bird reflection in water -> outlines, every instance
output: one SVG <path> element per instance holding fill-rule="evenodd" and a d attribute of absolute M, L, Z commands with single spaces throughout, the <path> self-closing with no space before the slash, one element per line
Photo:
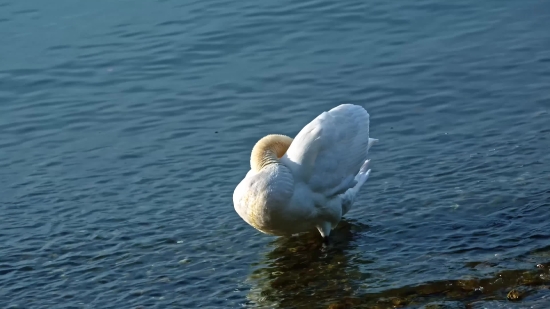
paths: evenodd
<path fill-rule="evenodd" d="M 347 298 L 351 298 L 366 276 L 360 272 L 357 262 L 349 262 L 356 247 L 354 239 L 361 233 L 368 229 L 367 225 L 349 219 L 341 221 L 331 235 L 333 242 L 327 247 L 320 242 L 318 233 L 313 232 L 292 237 L 281 237 L 274 240 L 270 245 L 272 249 L 258 265 L 249 278 L 249 283 L 252 287 L 248 296 L 254 308 L 325 308 L 336 301 L 340 303 Z"/>

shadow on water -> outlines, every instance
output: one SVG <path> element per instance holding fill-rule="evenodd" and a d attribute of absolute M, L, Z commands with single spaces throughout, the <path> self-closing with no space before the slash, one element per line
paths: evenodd
<path fill-rule="evenodd" d="M 538 264 L 532 269 L 520 269 L 499 271 L 488 277 L 479 278 L 471 277 L 459 280 L 448 280 L 428 282 L 413 286 L 407 286 L 368 294 L 363 283 L 370 276 L 360 270 L 360 265 L 377 262 L 373 261 L 358 260 L 352 252 L 356 247 L 354 239 L 359 233 L 369 230 L 368 226 L 352 220 L 344 220 L 332 234 L 333 242 L 329 247 L 324 247 L 319 239 L 319 235 L 314 233 L 288 238 L 278 238 L 270 243 L 271 249 L 250 276 L 248 281 L 252 287 L 248 295 L 249 303 L 253 308 L 398 308 L 473 308 L 472 303 L 496 300 L 519 301 L 540 290 L 550 290 L 550 262 Z M 484 262 L 470 262 L 463 266 L 471 268 L 484 264 Z"/>

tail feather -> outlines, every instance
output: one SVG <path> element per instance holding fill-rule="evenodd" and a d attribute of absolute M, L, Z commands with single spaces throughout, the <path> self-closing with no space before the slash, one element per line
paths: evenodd
<path fill-rule="evenodd" d="M 373 138 L 369 138 L 367 147 L 367 151 L 376 143 L 380 140 Z"/>
<path fill-rule="evenodd" d="M 366 160 L 362 166 L 359 172 L 355 177 L 356 182 L 355 186 L 347 190 L 347 191 L 340 195 L 342 202 L 342 216 L 346 214 L 351 208 L 355 200 L 360 189 L 364 183 L 368 180 L 371 171 L 372 170 L 368 169 L 370 160 Z"/>

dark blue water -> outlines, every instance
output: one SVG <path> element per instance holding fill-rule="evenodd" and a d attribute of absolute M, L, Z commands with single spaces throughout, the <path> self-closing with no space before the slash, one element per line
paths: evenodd
<path fill-rule="evenodd" d="M 550 307 L 550 41 L 550 3 L 543 1 L 338 1 L 76 1 L 0 0 L 0 308 L 329 308 L 373 307 L 436 308 L 544 308 Z M 249 153 L 257 140 L 268 133 L 294 134 L 320 113 L 342 103 L 360 104 L 371 113 L 371 135 L 381 140 L 371 151 L 373 173 L 352 210 L 334 233 L 335 247 L 323 249 L 316 234 L 287 239 L 262 235 L 240 219 L 232 207 L 232 191 L 248 170 Z M 505 300 L 512 288 L 522 292 L 519 303 Z"/>

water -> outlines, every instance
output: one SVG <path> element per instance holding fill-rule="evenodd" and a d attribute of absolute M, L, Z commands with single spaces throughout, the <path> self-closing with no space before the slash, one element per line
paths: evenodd
<path fill-rule="evenodd" d="M 276 308 L 419 307 L 439 304 L 444 308 L 525 308 L 547 308 L 550 303 L 550 211 L 550 67 L 550 4 L 543 1 L 463 1 L 454 4 L 440 1 L 170 1 L 30 1 L 0 0 L 0 308 Z M 341 103 L 361 104 L 371 113 L 371 135 L 381 140 L 371 151 L 373 172 L 355 207 L 334 233 L 335 245 L 327 250 L 320 247 L 318 234 L 283 240 L 261 234 L 242 221 L 232 208 L 232 191 L 248 169 L 248 157 L 254 142 L 267 133 L 294 135 L 316 115 Z M 506 294 L 514 288 L 525 294 L 519 302 L 506 301 Z"/>

